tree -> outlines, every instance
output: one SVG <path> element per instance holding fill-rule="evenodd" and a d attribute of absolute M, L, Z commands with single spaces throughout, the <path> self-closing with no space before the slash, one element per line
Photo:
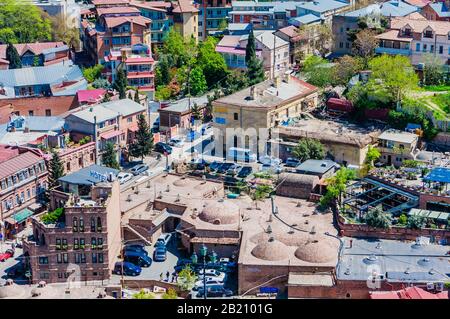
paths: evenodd
<path fill-rule="evenodd" d="M 125 99 L 126 97 L 126 91 L 128 82 L 127 81 L 126 74 L 122 67 L 120 66 L 119 65 L 118 70 L 116 75 L 116 79 L 113 84 L 113 88 L 119 92 L 119 99 Z"/>
<path fill-rule="evenodd" d="M 390 216 L 383 212 L 382 208 L 378 207 L 376 208 L 371 210 L 365 214 L 364 220 L 367 225 L 371 227 L 377 228 L 386 229 L 390 228 L 391 221 Z"/>
<path fill-rule="evenodd" d="M 196 66 L 198 67 L 193 68 L 189 77 L 190 93 L 191 95 L 196 96 L 203 94 L 207 89 L 207 84 L 206 79 L 201 68 L 202 67 Z"/>
<path fill-rule="evenodd" d="M 320 203 L 323 208 L 330 204 L 333 200 L 338 199 L 338 204 L 341 205 L 342 201 L 342 194 L 345 190 L 348 184 L 351 180 L 355 179 L 356 175 L 354 171 L 345 167 L 342 167 L 337 171 L 335 175 L 327 179 L 327 190 L 324 196 L 321 198 Z"/>
<path fill-rule="evenodd" d="M 170 288 L 162 295 L 162 299 L 177 299 L 178 297 L 177 293 L 174 288 Z"/>
<path fill-rule="evenodd" d="M 361 71 L 364 67 L 364 63 L 361 58 L 357 57 L 353 57 L 348 55 L 344 55 L 338 59 L 335 66 L 333 70 L 334 74 L 334 81 L 336 84 L 347 85 L 349 81 L 357 72 Z"/>
<path fill-rule="evenodd" d="M 108 80 L 102 78 L 98 78 L 92 82 L 92 87 L 96 89 L 108 89 L 110 86 L 110 84 Z"/>
<path fill-rule="evenodd" d="M 303 38 L 309 39 L 309 45 L 312 49 L 317 51 L 322 57 L 330 50 L 333 38 L 332 31 L 330 26 L 323 24 L 325 25 L 303 25 L 299 28 L 298 33 Z"/>
<path fill-rule="evenodd" d="M 134 100 L 135 102 L 140 104 L 141 100 L 140 102 L 140 95 L 138 87 L 135 91 L 134 98 Z"/>
<path fill-rule="evenodd" d="M 356 34 L 356 38 L 353 44 L 353 53 L 363 58 L 366 67 L 370 58 L 374 56 L 375 50 L 379 43 L 379 41 L 376 37 L 376 32 L 372 30 L 368 29 L 363 29 Z"/>
<path fill-rule="evenodd" d="M 136 133 L 135 139 L 129 146 L 129 151 L 131 156 L 136 157 L 141 157 L 142 160 L 145 156 L 150 154 L 153 147 L 153 136 L 148 124 L 145 116 L 141 114 L 138 119 L 138 129 Z"/>
<path fill-rule="evenodd" d="M 191 290 L 194 286 L 196 281 L 197 281 L 197 277 L 195 273 L 188 264 L 178 273 L 178 278 L 177 282 L 180 288 L 185 291 Z"/>
<path fill-rule="evenodd" d="M 379 150 L 371 145 L 369 145 L 368 150 L 366 154 L 366 158 L 364 163 L 360 171 L 360 174 L 362 177 L 367 175 L 374 166 L 374 161 L 378 160 L 380 158 L 381 154 Z"/>
<path fill-rule="evenodd" d="M 170 69 L 168 60 L 167 55 L 162 55 L 159 59 L 155 69 L 155 82 L 157 86 L 162 85 L 166 85 L 170 82 L 170 78 L 169 69 Z"/>
<path fill-rule="evenodd" d="M 393 56 L 384 55 L 373 58 L 369 63 L 370 69 L 373 71 L 369 81 L 374 87 L 383 87 L 390 97 L 392 101 L 400 102 L 403 98 L 406 92 L 416 88 L 418 83 L 418 77 L 408 58 L 408 57 L 397 55 Z"/>
<path fill-rule="evenodd" d="M 233 70 L 235 71 L 231 71 L 221 88 L 224 95 L 229 95 L 235 92 L 244 88 L 248 87 L 249 83 L 245 73 L 238 70 Z"/>
<path fill-rule="evenodd" d="M 327 60 L 315 55 L 312 55 L 305 59 L 303 67 L 303 71 L 308 82 L 312 84 L 320 87 L 324 87 L 332 84 L 333 78 L 333 73 L 330 65 Z"/>
<path fill-rule="evenodd" d="M 57 152 L 53 151 L 55 152 L 52 152 L 52 157 L 49 163 L 48 170 L 49 174 L 48 175 L 48 179 L 49 189 L 54 188 L 58 183 L 58 179 L 64 176 L 64 169 L 63 164 Z"/>
<path fill-rule="evenodd" d="M 222 18 L 224 19 L 221 19 L 218 25 L 218 26 L 217 30 L 222 31 L 227 29 L 228 27 L 228 20 L 226 18 Z"/>
<path fill-rule="evenodd" d="M 251 59 L 255 57 L 256 57 L 256 48 L 255 39 L 253 31 L 253 29 L 251 29 L 249 35 L 248 34 L 248 39 L 246 49 L 245 61 L 247 65 L 248 65 Z"/>
<path fill-rule="evenodd" d="M 82 70 L 84 78 L 89 82 L 87 83 L 92 83 L 96 80 L 101 78 L 101 75 L 104 68 L 104 66 L 100 64 L 98 64 L 91 67 L 85 68 Z"/>
<path fill-rule="evenodd" d="M 423 72 L 423 85 L 439 85 L 443 83 L 444 79 L 444 72 L 442 64 L 439 57 L 428 53 L 423 56 L 424 67 Z"/>
<path fill-rule="evenodd" d="M 185 58 L 187 53 L 186 50 L 186 45 L 185 41 L 181 35 L 172 27 L 164 38 L 163 41 L 163 45 L 162 52 L 169 55 L 173 57 L 173 61 L 176 66 L 181 67 L 185 62 Z"/>
<path fill-rule="evenodd" d="M 103 103 L 108 102 L 112 101 L 111 100 L 111 99 L 110 95 L 106 92 L 101 102 Z"/>
<path fill-rule="evenodd" d="M 300 140 L 298 144 L 296 145 L 292 151 L 292 155 L 299 159 L 301 162 L 305 161 L 309 159 L 323 159 L 325 156 L 325 152 L 323 144 L 319 140 L 309 138 L 305 138 Z"/>
<path fill-rule="evenodd" d="M 119 169 L 120 167 L 117 160 L 117 155 L 115 150 L 114 149 L 114 144 L 110 142 L 108 142 L 105 147 L 104 152 L 102 156 L 102 164 L 105 166 L 115 169 Z"/>
<path fill-rule="evenodd" d="M 61 41 L 65 43 L 70 47 L 75 48 L 77 51 L 80 47 L 80 35 L 78 27 L 68 27 L 66 16 L 59 14 L 59 15 L 50 17 L 52 25 L 52 37 L 53 41 Z"/>
<path fill-rule="evenodd" d="M 127 98 L 130 100 L 133 100 L 132 92 L 130 91 L 129 90 Z"/>
<path fill-rule="evenodd" d="M 193 118 L 195 120 L 200 120 L 202 118 L 202 114 L 200 109 L 197 103 L 195 102 L 194 102 L 191 108 L 192 119 Z"/>
<path fill-rule="evenodd" d="M 254 85 L 263 81 L 264 81 L 265 77 L 264 69 L 263 65 L 263 61 L 260 60 L 255 56 L 251 58 L 247 64 L 247 70 L 246 74 L 248 81 L 248 85 Z"/>
<path fill-rule="evenodd" d="M 0 42 L 5 43 L 29 43 L 51 41 L 51 22 L 48 15 L 35 5 L 31 3 L 13 0 L 0 0 Z"/>
<path fill-rule="evenodd" d="M 12 43 L 10 43 L 7 45 L 6 54 L 6 60 L 10 61 L 9 62 L 9 68 L 12 69 L 18 69 L 22 68 L 22 63 L 19 55 L 16 48 L 15 47 Z"/>
<path fill-rule="evenodd" d="M 413 216 L 409 216 L 408 221 L 407 219 L 406 227 L 410 229 L 420 229 L 424 227 L 425 225 L 426 220 L 425 219 L 423 216 L 411 215 Z"/>
<path fill-rule="evenodd" d="M 207 83 L 208 87 L 218 86 L 219 82 L 225 79 L 229 72 L 225 61 L 222 55 L 214 50 L 218 41 L 215 37 L 208 37 L 200 46 L 199 51 L 199 55 L 197 61 L 197 65 L 201 66 Z"/>
<path fill-rule="evenodd" d="M 155 297 L 153 293 L 149 292 L 147 292 L 143 289 L 142 289 L 137 293 L 133 294 L 132 297 L 134 299 L 154 299 Z"/>

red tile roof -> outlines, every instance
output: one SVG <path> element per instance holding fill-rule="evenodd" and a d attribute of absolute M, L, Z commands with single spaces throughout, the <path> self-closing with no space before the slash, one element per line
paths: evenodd
<path fill-rule="evenodd" d="M 92 90 L 80 90 L 77 92 L 77 96 L 78 100 L 80 103 L 87 102 L 93 102 L 105 94 L 106 90 L 104 89 L 94 89 Z"/>
<path fill-rule="evenodd" d="M 306 36 L 304 35 L 300 35 L 298 31 L 300 30 L 297 27 L 293 26 L 288 26 L 278 30 L 278 32 L 282 33 L 286 35 L 290 38 L 291 41 L 298 41 L 302 39 L 306 39 Z"/>
<path fill-rule="evenodd" d="M 103 5 L 109 5 L 124 4 L 128 4 L 129 2 L 129 0 L 92 0 L 92 4 L 96 5 L 94 6 Z"/>
<path fill-rule="evenodd" d="M 402 290 L 396 291 L 374 292 L 371 293 L 370 296 L 371 299 L 449 299 L 449 292 L 447 291 L 442 292 L 438 293 L 431 293 L 417 286 L 409 287 Z"/>
<path fill-rule="evenodd" d="M 31 166 L 38 163 L 43 158 L 30 151 L 26 152 L 18 155 L 6 161 L 0 163 L 0 179 L 7 177 L 21 170 Z"/>
<path fill-rule="evenodd" d="M 200 11 L 194 6 L 190 0 L 179 0 L 178 2 L 178 6 L 176 6 L 173 10 L 174 13 L 184 13 L 191 12 L 195 13 Z"/>
<path fill-rule="evenodd" d="M 129 13 L 140 13 L 139 9 L 129 6 L 117 6 L 113 7 L 101 7 L 96 9 L 99 16 L 106 14 L 119 14 L 124 13 L 122 14 Z"/>
<path fill-rule="evenodd" d="M 62 42 L 43 42 L 41 43 L 30 43 L 18 44 L 14 44 L 14 46 L 18 52 L 18 53 L 21 57 L 25 52 L 30 51 L 36 55 L 40 55 L 43 51 L 48 49 L 60 47 L 64 45 L 64 43 Z M 5 59 L 6 59 L 6 52 L 7 44 L 3 44 L 1 45 L 0 46 L 0 58 Z"/>
<path fill-rule="evenodd" d="M 151 23 L 151 20 L 142 16 L 129 16 L 131 17 L 125 16 L 121 16 L 123 17 L 105 17 L 105 20 L 108 27 L 114 27 L 128 22 L 138 24 L 144 26 Z"/>

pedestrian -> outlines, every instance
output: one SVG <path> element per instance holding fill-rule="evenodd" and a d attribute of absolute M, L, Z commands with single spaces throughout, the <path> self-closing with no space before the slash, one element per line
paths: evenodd
<path fill-rule="evenodd" d="M 160 281 L 163 281 L 163 273 L 160 273 Z"/>
<path fill-rule="evenodd" d="M 168 270 L 166 273 L 166 279 L 168 283 L 169 281 L 170 273 Z"/>
<path fill-rule="evenodd" d="M 176 275 L 177 275 L 175 271 L 172 273 L 172 281 L 170 282 L 176 282 Z"/>

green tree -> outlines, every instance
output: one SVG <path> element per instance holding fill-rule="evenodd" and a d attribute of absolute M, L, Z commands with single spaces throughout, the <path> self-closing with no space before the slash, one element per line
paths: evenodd
<path fill-rule="evenodd" d="M 197 66 L 197 67 L 193 68 L 190 74 L 190 78 L 189 82 L 190 88 L 190 94 L 194 96 L 197 96 L 203 94 L 207 89 L 207 83 L 201 67 Z"/>
<path fill-rule="evenodd" d="M 397 55 L 393 56 L 383 55 L 378 57 L 373 58 L 369 63 L 370 68 L 372 72 L 369 82 L 370 83 L 375 86 L 382 86 L 390 97 L 392 101 L 400 102 L 408 91 L 417 88 L 418 78 L 408 58 L 408 57 Z"/>
<path fill-rule="evenodd" d="M 423 216 L 412 215 L 411 217 L 410 215 L 406 224 L 406 227 L 410 229 L 420 229 L 425 227 L 426 220 L 425 219 Z"/>
<path fill-rule="evenodd" d="M 256 57 L 256 48 L 255 39 L 253 31 L 253 29 L 251 29 L 249 35 L 248 34 L 248 39 L 246 49 L 245 61 L 247 65 L 248 67 L 248 65 L 251 60 L 252 59 Z"/>
<path fill-rule="evenodd" d="M 155 69 L 155 82 L 157 86 L 162 85 L 166 85 L 171 81 L 170 76 L 169 69 L 170 69 L 168 60 L 167 55 L 162 55 L 159 59 Z"/>
<path fill-rule="evenodd" d="M 137 293 L 133 294 L 132 297 L 134 299 L 154 299 L 155 297 L 153 293 L 149 292 L 147 292 L 143 289 L 142 289 Z"/>
<path fill-rule="evenodd" d="M 129 151 L 131 156 L 144 158 L 144 156 L 148 155 L 151 153 L 153 146 L 153 136 L 148 124 L 145 116 L 141 114 L 138 120 L 138 128 L 135 139 L 129 146 Z"/>
<path fill-rule="evenodd" d="M 200 45 L 199 52 L 197 61 L 197 65 L 201 66 L 208 86 L 209 87 L 217 86 L 219 82 L 225 79 L 229 72 L 225 61 L 222 55 L 214 50 L 218 41 L 218 40 L 213 37 L 209 37 Z"/>
<path fill-rule="evenodd" d="M 200 120 L 202 117 L 202 113 L 200 109 L 200 108 L 196 102 L 194 102 L 191 108 L 191 113 L 194 120 Z"/>
<path fill-rule="evenodd" d="M 48 168 L 48 179 L 49 189 L 53 188 L 58 185 L 58 179 L 64 176 L 64 169 L 62 161 L 57 152 L 53 151 L 55 152 L 52 152 L 52 157 L 49 163 Z"/>
<path fill-rule="evenodd" d="M 355 171 L 344 167 L 342 167 L 337 171 L 335 175 L 327 179 L 327 190 L 324 196 L 321 198 L 320 203 L 322 207 L 328 206 L 333 200 L 338 199 L 338 205 L 341 205 L 342 201 L 342 195 L 350 181 L 355 179 L 356 177 Z"/>
<path fill-rule="evenodd" d="M 367 175 L 374 166 L 374 162 L 380 158 L 381 154 L 379 150 L 371 145 L 369 145 L 365 161 L 362 168 L 361 167 L 360 173 L 361 177 L 363 177 Z"/>
<path fill-rule="evenodd" d="M 177 293 L 174 288 L 170 288 L 162 295 L 162 299 L 177 299 L 178 297 Z"/>
<path fill-rule="evenodd" d="M 423 85 L 439 85 L 443 83 L 444 79 L 444 70 L 440 58 L 430 53 L 428 53 L 423 56 L 424 67 L 423 72 Z"/>
<path fill-rule="evenodd" d="M 110 95 L 106 92 L 101 102 L 103 103 L 108 102 L 112 101 L 111 100 L 111 99 Z"/>
<path fill-rule="evenodd" d="M 333 71 L 332 67 L 328 62 L 328 61 L 320 57 L 315 55 L 311 55 L 305 59 L 303 67 L 303 71 L 308 82 L 312 84 L 320 87 L 324 87 L 332 84 L 333 80 Z"/>
<path fill-rule="evenodd" d="M 376 32 L 372 30 L 368 29 L 363 29 L 356 34 L 356 38 L 353 43 L 353 53 L 359 56 L 363 59 L 364 63 L 364 67 L 366 67 L 369 60 L 374 56 L 375 52 L 375 48 L 378 46 L 379 42 L 378 38 L 376 38 Z"/>
<path fill-rule="evenodd" d="M 114 144 L 110 142 L 108 142 L 105 147 L 104 152 L 102 156 L 102 164 L 105 166 L 115 169 L 119 169 L 120 167 L 117 160 L 117 154 L 115 150 L 114 149 Z"/>
<path fill-rule="evenodd" d="M 177 282 L 180 288 L 185 291 L 191 290 L 194 286 L 196 281 L 197 281 L 197 277 L 195 273 L 188 264 L 178 273 L 178 278 Z"/>
<path fill-rule="evenodd" d="M 163 41 L 163 45 L 162 52 L 173 57 L 173 62 L 177 67 L 181 67 L 186 61 L 187 53 L 186 42 L 183 38 L 180 33 L 179 33 L 172 27 L 164 38 Z"/>
<path fill-rule="evenodd" d="M 325 157 L 325 153 L 324 146 L 318 140 L 309 138 L 304 138 L 299 141 L 292 151 L 292 155 L 299 159 L 301 162 L 305 161 L 309 159 L 322 159 Z"/>
<path fill-rule="evenodd" d="M 399 216 L 398 220 L 398 224 L 402 225 L 406 225 L 408 220 L 408 218 L 406 214 L 401 214 L 403 215 Z"/>
<path fill-rule="evenodd" d="M 246 73 L 242 72 L 238 70 L 235 70 L 230 72 L 230 73 L 225 80 L 225 83 L 222 85 L 221 90 L 222 90 L 224 95 L 229 95 L 233 93 L 249 86 L 249 82 L 247 76 L 246 78 Z"/>
<path fill-rule="evenodd" d="M 264 72 L 263 61 L 259 60 L 256 56 L 251 58 L 247 64 L 247 70 L 246 75 L 248 79 L 248 85 L 254 85 L 261 82 L 265 80 L 265 74 Z"/>
<path fill-rule="evenodd" d="M 126 72 L 124 71 L 123 67 L 119 66 L 118 69 L 116 76 L 116 79 L 113 84 L 113 88 L 119 92 L 119 99 L 125 99 L 126 97 L 126 91 L 128 83 L 127 80 L 126 76 Z"/>
<path fill-rule="evenodd" d="M 55 16 L 50 17 L 52 25 L 52 41 L 61 41 L 67 44 L 68 46 L 77 50 L 80 48 L 80 35 L 79 28 L 75 27 L 68 27 L 67 20 L 64 15 L 59 14 Z"/>
<path fill-rule="evenodd" d="M 19 55 L 16 48 L 15 47 L 12 43 L 9 43 L 6 50 L 6 60 L 10 61 L 9 62 L 9 68 L 12 69 L 18 69 L 22 68 L 22 63 Z"/>
<path fill-rule="evenodd" d="M 365 214 L 364 219 L 365 222 L 368 226 L 376 228 L 386 229 L 390 228 L 391 221 L 390 216 L 383 212 L 383 210 L 379 207 L 376 208 L 371 210 Z"/>
<path fill-rule="evenodd" d="M 130 100 L 133 100 L 132 92 L 130 91 L 129 90 L 127 98 Z"/>
<path fill-rule="evenodd" d="M 349 81 L 357 72 L 361 71 L 364 67 L 364 63 L 361 58 L 357 57 L 353 57 L 348 55 L 344 55 L 338 59 L 335 66 L 333 70 L 334 82 L 341 85 L 347 85 Z"/>
<path fill-rule="evenodd" d="M 224 19 L 221 19 L 218 25 L 218 26 L 217 30 L 222 31 L 227 29 L 228 27 L 228 22 L 226 18 L 222 18 Z"/>
<path fill-rule="evenodd" d="M 101 75 L 104 68 L 104 66 L 100 64 L 98 64 L 91 67 L 85 68 L 83 70 L 83 75 L 85 78 L 89 83 L 93 83 L 96 80 L 101 78 Z"/>
<path fill-rule="evenodd" d="M 41 9 L 31 3 L 13 0 L 0 0 L 0 42 L 7 43 L 29 43 L 51 41 L 51 22 L 48 15 L 44 13 Z"/>
<path fill-rule="evenodd" d="M 134 96 L 134 100 L 135 102 L 140 104 L 141 100 L 140 102 L 140 95 L 139 90 L 140 89 L 136 88 Z"/>
<path fill-rule="evenodd" d="M 110 86 L 110 84 L 108 80 L 102 78 L 98 78 L 92 82 L 92 87 L 96 89 L 108 89 Z"/>

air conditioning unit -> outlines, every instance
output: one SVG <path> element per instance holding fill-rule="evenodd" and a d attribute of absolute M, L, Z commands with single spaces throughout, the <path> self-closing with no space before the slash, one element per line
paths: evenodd
<path fill-rule="evenodd" d="M 427 290 L 429 291 L 434 290 L 434 283 L 427 283 Z"/>

